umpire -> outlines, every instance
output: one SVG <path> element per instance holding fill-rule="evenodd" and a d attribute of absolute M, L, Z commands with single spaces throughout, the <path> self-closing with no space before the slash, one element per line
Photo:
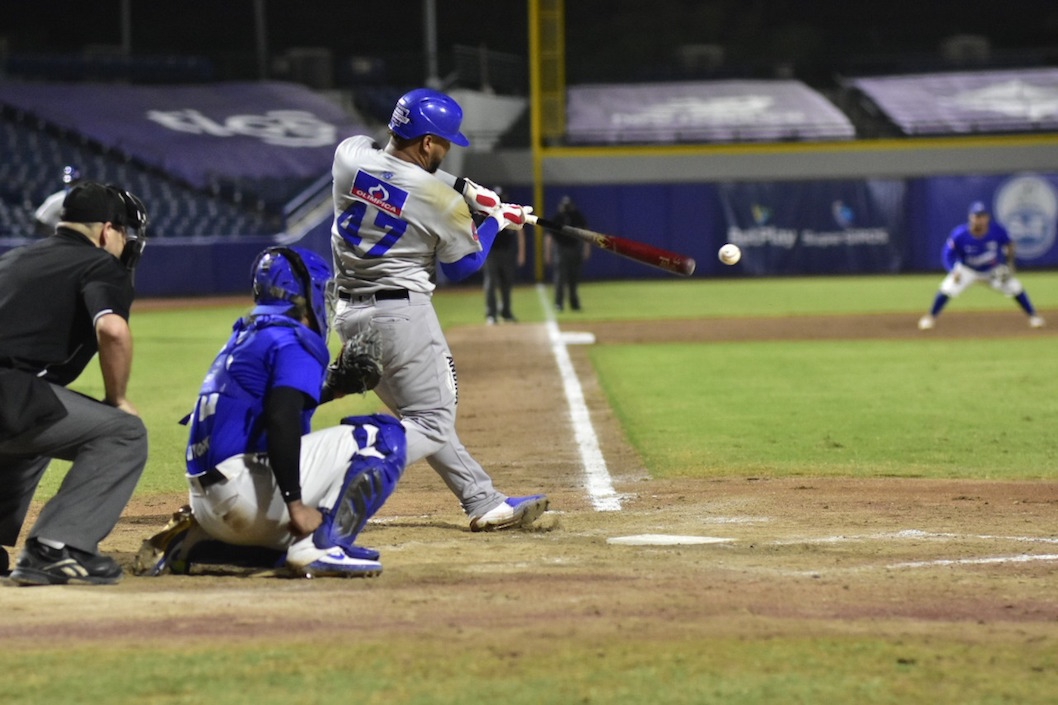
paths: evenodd
<path fill-rule="evenodd" d="M 56 232 L 47 238 L 8 252 L 0 260 L 0 545 L 14 546 L 42 475 L 53 457 L 73 462 L 56 495 L 45 504 L 9 577 L 17 585 L 39 585 L 72 583 L 113 584 L 121 578 L 123 568 L 111 558 L 97 554 L 98 544 L 112 530 L 132 493 L 147 461 L 147 430 L 126 395 L 132 360 L 132 340 L 128 319 L 134 295 L 132 272 L 144 247 L 147 213 L 139 198 L 111 185 L 82 181 L 66 195 Z M 106 397 L 100 402 L 65 388 L 79 376 L 97 351 Z M 8 571 L 8 553 L 0 547 L 0 573 Z"/>

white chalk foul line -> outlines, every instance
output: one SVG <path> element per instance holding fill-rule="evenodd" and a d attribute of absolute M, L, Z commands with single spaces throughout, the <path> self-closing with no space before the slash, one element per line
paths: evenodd
<path fill-rule="evenodd" d="M 573 368 L 563 336 L 556 322 L 549 303 L 547 288 L 542 284 L 537 284 L 537 293 L 544 312 L 551 349 L 557 365 L 567 401 L 575 438 L 584 470 L 589 499 L 596 511 L 619 511 L 621 507 L 620 499 L 614 488 L 605 460 L 600 450 L 597 437 L 585 402 L 582 388 Z"/>
<path fill-rule="evenodd" d="M 1019 554 L 1021 555 L 963 559 L 937 559 L 933 560 L 905 562 L 887 565 L 886 568 L 893 569 L 916 568 L 946 566 L 999 564 L 1010 563 L 1020 563 L 1042 561 L 1058 561 L 1058 554 Z"/>

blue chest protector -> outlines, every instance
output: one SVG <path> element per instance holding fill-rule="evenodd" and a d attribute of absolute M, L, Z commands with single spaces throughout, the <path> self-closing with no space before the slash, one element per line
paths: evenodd
<path fill-rule="evenodd" d="M 186 457 L 188 476 L 200 475 L 227 458 L 244 453 L 266 451 L 267 441 L 263 419 L 264 403 L 269 391 L 276 386 L 291 387 L 303 392 L 318 403 L 319 395 L 329 358 L 329 352 L 321 336 L 289 317 L 278 315 L 266 315 L 236 321 L 231 336 L 213 362 L 202 384 L 194 410 L 183 422 L 191 421 Z M 309 430 L 314 407 L 304 411 L 302 418 L 302 435 Z"/>

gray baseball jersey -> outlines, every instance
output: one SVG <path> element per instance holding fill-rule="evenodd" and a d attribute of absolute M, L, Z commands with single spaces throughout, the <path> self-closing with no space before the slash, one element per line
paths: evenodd
<path fill-rule="evenodd" d="M 343 141 L 337 148 L 332 172 L 335 218 L 332 227 L 332 243 L 335 260 L 336 281 L 339 289 L 356 294 L 370 293 L 382 289 L 403 289 L 423 293 L 432 293 L 435 261 L 453 262 L 481 249 L 469 210 L 461 195 L 447 184 L 417 165 L 404 161 L 375 148 L 368 136 L 354 136 Z"/>

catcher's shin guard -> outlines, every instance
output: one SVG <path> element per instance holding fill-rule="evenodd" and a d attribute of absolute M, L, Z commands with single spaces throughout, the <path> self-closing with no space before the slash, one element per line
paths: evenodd
<path fill-rule="evenodd" d="M 323 521 L 313 534 L 313 541 L 318 548 L 342 547 L 350 556 L 377 559 L 377 552 L 355 546 L 355 540 L 369 518 L 379 510 L 394 490 L 404 468 L 406 457 L 406 443 L 403 428 L 397 419 L 384 415 L 346 417 L 341 424 L 352 426 L 359 449 L 351 460 L 336 502 L 331 509 L 322 511 Z"/>

